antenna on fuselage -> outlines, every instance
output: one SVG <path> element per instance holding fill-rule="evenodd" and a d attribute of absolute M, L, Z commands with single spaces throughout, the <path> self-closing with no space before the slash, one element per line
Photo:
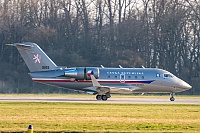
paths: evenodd
<path fill-rule="evenodd" d="M 99 65 L 103 68 L 106 68 L 102 65 Z"/>
<path fill-rule="evenodd" d="M 120 68 L 124 68 L 120 65 L 119 66 Z"/>

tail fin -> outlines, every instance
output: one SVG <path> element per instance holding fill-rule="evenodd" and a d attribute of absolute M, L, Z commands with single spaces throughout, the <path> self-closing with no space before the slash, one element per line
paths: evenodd
<path fill-rule="evenodd" d="M 28 67 L 30 71 L 31 72 L 42 71 L 55 70 L 55 69 L 57 66 L 44 52 L 37 44 L 29 42 L 24 42 L 26 43 L 21 43 L 7 44 L 5 45 L 9 45 L 17 47 L 17 48 L 25 62 Z"/>

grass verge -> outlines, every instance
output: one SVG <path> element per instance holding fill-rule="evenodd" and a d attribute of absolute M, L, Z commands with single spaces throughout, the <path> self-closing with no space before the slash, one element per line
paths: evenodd
<path fill-rule="evenodd" d="M 32 124 L 34 127 L 34 131 L 41 132 L 46 132 L 44 131 L 53 132 L 62 132 L 60 131 L 67 132 L 200 132 L 200 105 L 182 105 L 142 104 L 101 104 L 89 103 L 91 104 L 83 103 L 54 103 L 36 102 L 32 103 L 28 102 L 0 102 L 0 131 L 6 132 L 11 131 L 13 132 L 26 131 L 29 124 Z"/>

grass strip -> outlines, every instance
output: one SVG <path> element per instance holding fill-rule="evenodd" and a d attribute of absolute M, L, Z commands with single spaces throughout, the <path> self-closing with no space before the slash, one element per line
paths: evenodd
<path fill-rule="evenodd" d="M 34 131 L 41 132 L 46 132 L 44 131 L 53 132 L 119 132 L 200 132 L 200 105 L 182 105 L 142 104 L 112 104 L 78 103 L 58 103 L 32 102 L 34 103 L 26 102 L 0 102 L 0 132 L 7 132 L 11 131 L 22 132 L 26 131 L 29 124 L 32 124 L 34 127 Z"/>

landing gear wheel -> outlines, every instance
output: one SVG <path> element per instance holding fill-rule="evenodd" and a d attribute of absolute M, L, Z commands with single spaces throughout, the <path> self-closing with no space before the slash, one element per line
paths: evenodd
<path fill-rule="evenodd" d="M 101 98 L 104 102 L 105 101 L 107 100 L 107 96 L 106 95 L 102 95 Z"/>
<path fill-rule="evenodd" d="M 170 100 L 171 101 L 175 101 L 174 95 L 173 91 L 170 95 L 171 95 Z"/>
<path fill-rule="evenodd" d="M 172 97 L 171 96 L 170 101 L 174 101 L 175 99 L 176 98 Z"/>
<path fill-rule="evenodd" d="M 97 95 L 96 98 L 98 100 L 102 100 L 102 96 L 101 95 Z"/>

